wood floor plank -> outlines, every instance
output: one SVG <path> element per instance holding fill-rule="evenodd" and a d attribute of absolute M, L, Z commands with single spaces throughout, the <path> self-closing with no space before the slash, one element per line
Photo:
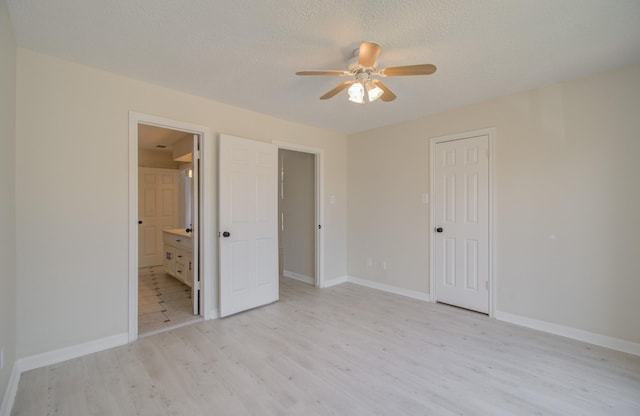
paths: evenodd
<path fill-rule="evenodd" d="M 320 290 L 295 280 L 283 279 L 279 302 L 219 320 L 202 322 L 146 337 L 132 344 L 25 373 L 21 378 L 12 415 L 302 415 L 640 415 L 640 357 L 492 320 L 486 316 L 440 304 L 427 303 L 350 284 Z"/>

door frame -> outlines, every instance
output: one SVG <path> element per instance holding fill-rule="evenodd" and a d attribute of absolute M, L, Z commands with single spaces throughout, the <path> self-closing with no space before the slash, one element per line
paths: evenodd
<path fill-rule="evenodd" d="M 429 154 L 430 176 L 430 188 L 431 202 L 429 212 L 429 276 L 430 298 L 430 302 L 436 302 L 435 277 L 435 268 L 434 264 L 435 254 L 435 247 L 434 245 L 435 237 L 433 229 L 435 222 L 433 206 L 434 206 L 435 172 L 436 167 L 435 154 L 435 146 L 439 143 L 457 140 L 462 140 L 480 136 L 488 136 L 489 155 L 488 196 L 489 209 L 488 214 L 489 227 L 488 232 L 488 261 L 489 269 L 488 273 L 489 283 L 489 317 L 495 317 L 495 311 L 497 291 L 496 267 L 495 232 L 495 205 L 494 201 L 495 193 L 495 153 L 494 149 L 496 132 L 495 128 L 483 129 L 430 138 Z"/>
<path fill-rule="evenodd" d="M 323 173 L 324 153 L 322 149 L 291 143 L 273 140 L 272 143 L 278 146 L 278 149 L 290 150 L 314 155 L 314 162 L 315 168 L 314 177 L 315 204 L 314 208 L 315 224 L 315 278 L 314 287 L 324 288 L 324 281 L 323 270 L 324 260 L 323 231 L 322 227 L 324 223 L 323 201 L 324 189 Z"/>
<path fill-rule="evenodd" d="M 199 202 L 200 216 L 199 272 L 201 279 L 201 305 L 200 314 L 205 320 L 212 319 L 212 298 L 214 294 L 213 273 L 214 267 L 212 254 L 214 249 L 213 242 L 213 230 L 216 226 L 213 220 L 215 211 L 213 204 L 213 192 L 215 188 L 210 182 L 213 178 L 213 155 L 212 151 L 214 147 L 211 131 L 208 127 L 146 114 L 129 111 L 129 173 L 128 177 L 129 201 L 129 248 L 128 277 L 129 281 L 128 318 L 128 334 L 129 342 L 135 341 L 138 337 L 138 194 L 138 125 L 142 124 L 182 131 L 201 136 L 201 147 L 200 151 L 202 168 L 200 178 L 200 198 Z"/>

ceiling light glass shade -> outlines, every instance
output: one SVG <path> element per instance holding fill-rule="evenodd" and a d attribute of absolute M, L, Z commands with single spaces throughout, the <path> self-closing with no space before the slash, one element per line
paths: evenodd
<path fill-rule="evenodd" d="M 364 103 L 364 89 L 363 85 L 359 82 L 354 82 L 349 88 L 348 90 L 349 100 L 350 101 L 357 103 Z"/>
<path fill-rule="evenodd" d="M 367 90 L 369 102 L 372 102 L 378 99 L 384 92 L 383 90 L 376 85 L 373 81 L 369 81 L 366 85 L 367 86 Z"/>

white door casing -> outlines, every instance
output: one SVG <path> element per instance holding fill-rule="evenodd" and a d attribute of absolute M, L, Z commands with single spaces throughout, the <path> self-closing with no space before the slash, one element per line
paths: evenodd
<path fill-rule="evenodd" d="M 488 314 L 491 310 L 490 303 L 490 196 L 489 134 L 485 134 L 437 142 L 433 145 L 432 170 L 432 234 L 433 296 L 435 301 L 449 304 Z"/>
<path fill-rule="evenodd" d="M 193 315 L 200 315 L 200 307 L 203 303 L 203 294 L 200 286 L 200 236 L 199 227 L 200 223 L 199 219 L 200 173 L 200 135 L 194 133 L 193 137 L 192 154 L 191 203 L 191 225 L 193 246 L 192 257 L 189 265 L 192 278 L 192 297 Z"/>
<path fill-rule="evenodd" d="M 279 296 L 278 260 L 277 181 L 277 145 L 221 134 L 219 142 L 219 234 L 220 266 L 220 316 L 226 316 L 277 301 Z"/>
<path fill-rule="evenodd" d="M 162 265 L 163 244 L 162 239 L 162 228 L 174 227 L 179 223 L 180 209 L 180 170 L 140 167 L 138 171 L 138 195 L 139 233 L 138 245 L 139 267 L 145 267 Z"/>

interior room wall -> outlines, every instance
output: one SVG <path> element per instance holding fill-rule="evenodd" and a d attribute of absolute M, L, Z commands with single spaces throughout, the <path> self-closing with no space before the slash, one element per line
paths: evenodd
<path fill-rule="evenodd" d="M 296 276 L 305 280 L 313 281 L 315 277 L 315 156 L 312 154 L 288 150 L 279 149 L 280 162 L 284 171 L 283 194 L 284 198 L 280 200 L 284 223 L 281 234 L 283 253 L 283 273 L 289 277 Z"/>
<path fill-rule="evenodd" d="M 128 284 L 128 132 L 129 110 L 210 127 L 216 140 L 220 132 L 263 141 L 275 140 L 323 149 L 325 158 L 325 193 L 336 196 L 336 203 L 325 206 L 325 255 L 324 272 L 327 279 L 345 277 L 346 270 L 346 135 L 301 125 L 109 73 L 23 49 L 18 49 L 17 104 L 17 148 L 16 221 L 21 231 L 17 241 L 18 285 L 18 356 L 23 357 L 127 332 Z M 212 256 L 217 271 L 217 245 L 204 255 Z M 217 161 L 217 143 L 211 146 L 211 160 Z M 208 179 L 210 187 L 217 183 L 217 169 L 213 168 L 214 176 Z M 82 158 L 73 149 L 83 148 Z M 217 212 L 218 202 L 215 198 L 213 210 Z"/>
<path fill-rule="evenodd" d="M 16 357 L 16 228 L 15 189 L 16 97 L 16 46 L 8 11 L 7 6 L 4 0 L 0 0 L 0 150 L 0 266 L 0 347 L 4 352 L 4 366 L 0 371 L 0 403 L 4 396 Z"/>
<path fill-rule="evenodd" d="M 417 291 L 429 293 L 429 209 L 421 200 L 421 194 L 429 191 L 429 140 L 434 137 L 492 127 L 496 127 L 495 168 L 495 219 L 497 298 L 498 311 L 579 329 L 636 343 L 640 342 L 638 258 L 640 243 L 640 185 L 640 165 L 637 160 L 640 149 L 640 66 L 635 65 L 614 70 L 586 78 L 566 82 L 441 113 L 416 120 L 351 136 L 348 140 L 348 275 Z M 381 259 L 388 261 L 386 271 L 378 267 Z M 372 267 L 366 266 L 369 256 L 374 260 Z"/>

